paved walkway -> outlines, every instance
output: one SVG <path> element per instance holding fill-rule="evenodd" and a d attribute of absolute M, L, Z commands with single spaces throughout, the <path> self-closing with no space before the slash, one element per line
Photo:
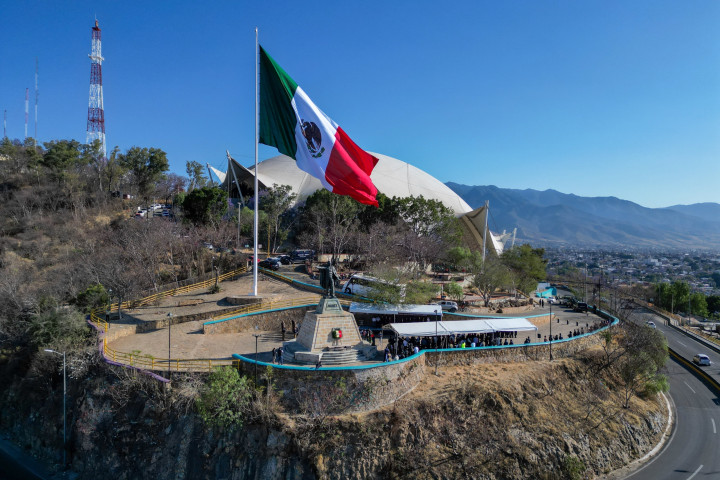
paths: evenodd
<path fill-rule="evenodd" d="M 138 334 L 133 333 L 110 342 L 109 346 L 114 350 L 141 355 L 150 355 L 159 359 L 168 358 L 168 352 L 172 359 L 199 359 L 230 360 L 235 353 L 254 358 L 257 341 L 252 332 L 204 335 L 202 326 L 203 320 L 173 325 L 170 331 L 166 328 Z M 135 322 L 164 318 L 170 310 L 177 316 L 217 309 L 227 295 L 245 295 L 252 289 L 252 275 L 248 274 L 235 281 L 221 283 L 223 289 L 220 293 L 211 295 L 201 291 L 164 299 L 159 305 L 139 308 L 130 311 L 124 322 L 111 324 L 111 328 L 126 328 Z M 601 320 L 594 315 L 574 312 L 566 308 L 554 306 L 553 312 L 557 317 L 552 326 L 553 335 L 562 334 L 564 338 L 573 330 L 589 326 Z M 266 279 L 258 282 L 258 294 L 275 298 L 287 298 L 313 295 L 308 292 L 298 290 L 283 282 Z M 257 350 L 261 361 L 271 361 L 271 350 L 282 345 L 281 332 L 258 331 Z M 543 322 L 537 332 L 530 334 L 532 344 L 540 341 L 551 332 L 549 322 Z M 519 316 L 529 316 L 549 313 L 549 307 L 536 307 Z M 203 300 L 199 305 L 182 307 L 178 305 L 191 299 Z M 527 335 L 519 332 L 514 344 L 522 343 Z M 378 343 L 378 348 L 381 352 L 385 345 Z M 288 333 L 287 341 L 291 339 Z"/>

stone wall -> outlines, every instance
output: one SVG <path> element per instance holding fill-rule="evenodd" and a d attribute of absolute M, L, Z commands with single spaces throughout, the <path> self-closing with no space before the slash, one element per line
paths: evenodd
<path fill-rule="evenodd" d="M 301 324 L 306 312 L 315 310 L 315 305 L 307 307 L 296 307 L 280 310 L 245 315 L 215 323 L 207 323 L 203 325 L 203 334 L 210 334 L 237 333 L 255 330 L 256 325 L 260 331 L 281 331 L 281 322 L 284 322 L 287 332 L 291 332 L 293 319 L 297 325 Z"/>
<path fill-rule="evenodd" d="M 324 413 L 336 413 L 340 411 L 347 413 L 373 410 L 394 402 L 406 394 L 422 381 L 425 375 L 425 355 L 422 354 L 404 361 L 392 362 L 371 368 L 340 369 L 336 368 L 309 369 L 294 367 L 285 367 L 260 363 L 258 367 L 260 384 L 267 381 L 267 368 L 271 368 L 274 388 L 280 393 L 281 400 L 288 408 L 299 409 L 317 408 Z M 255 364 L 247 362 L 239 361 L 240 372 L 252 377 L 255 373 Z"/>

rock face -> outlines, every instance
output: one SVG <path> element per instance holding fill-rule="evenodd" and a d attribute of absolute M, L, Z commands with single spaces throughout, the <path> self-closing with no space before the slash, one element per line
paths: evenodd
<path fill-rule="evenodd" d="M 533 362 L 462 366 L 444 369 L 437 378 L 425 369 L 423 381 L 413 392 L 374 412 L 331 416 L 327 397 L 315 399 L 316 404 L 297 407 L 304 415 L 283 410 L 275 399 L 261 397 L 241 429 L 207 429 L 194 411 L 194 401 L 181 393 L 191 379 L 175 378 L 173 392 L 164 392 L 156 382 L 96 363 L 81 378 L 69 379 L 68 405 L 69 447 L 68 459 L 79 478 L 158 479 L 358 479 L 411 478 L 546 479 L 563 478 L 572 459 L 585 466 L 588 476 L 610 471 L 643 454 L 655 444 L 665 425 L 664 401 L 635 399 L 628 410 L 620 408 L 613 376 L 589 375 L 583 360 L 567 359 L 551 363 Z M 62 381 L 55 370 L 40 372 L 32 366 L 1 369 L 0 382 L 11 387 L 0 392 L 0 426 L 12 440 L 50 463 L 59 463 L 62 432 Z"/>

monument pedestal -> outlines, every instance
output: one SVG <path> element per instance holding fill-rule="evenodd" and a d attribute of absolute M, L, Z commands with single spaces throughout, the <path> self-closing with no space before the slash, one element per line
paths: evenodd
<path fill-rule="evenodd" d="M 317 364 L 324 357 L 335 357 L 338 361 L 332 363 L 348 363 L 358 361 L 359 356 L 367 356 L 367 347 L 363 342 L 358 327 L 352 314 L 343 310 L 337 298 L 322 298 L 315 312 L 306 312 L 297 337 L 293 345 L 287 345 L 288 349 L 292 351 L 295 361 L 302 363 Z M 343 332 L 341 338 L 334 338 L 333 332 L 338 331 Z"/>

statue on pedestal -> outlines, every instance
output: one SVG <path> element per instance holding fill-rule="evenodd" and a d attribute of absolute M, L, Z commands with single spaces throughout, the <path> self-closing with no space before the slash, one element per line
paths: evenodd
<path fill-rule="evenodd" d="M 322 267 L 318 267 L 320 285 L 324 290 L 324 298 L 335 298 L 335 286 L 339 284 L 339 278 L 336 270 L 334 266 L 334 258 L 333 261 L 329 261 L 327 265 Z"/>

